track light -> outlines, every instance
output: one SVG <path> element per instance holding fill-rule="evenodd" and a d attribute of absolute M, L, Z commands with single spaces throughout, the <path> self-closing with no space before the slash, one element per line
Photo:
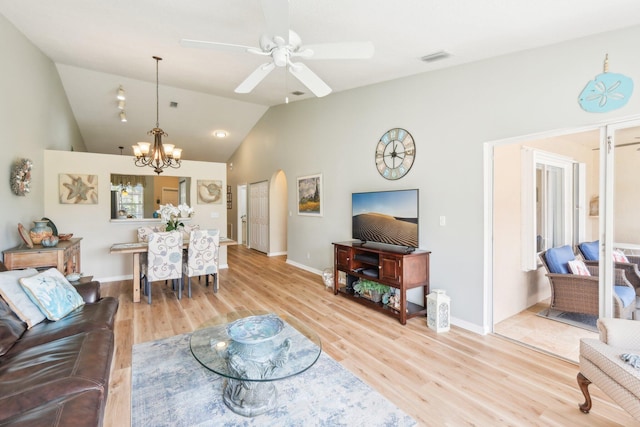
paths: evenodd
<path fill-rule="evenodd" d="M 119 102 L 118 100 L 118 109 L 123 110 L 125 109 L 125 104 L 126 104 L 124 100 L 120 100 Z"/>
<path fill-rule="evenodd" d="M 123 101 L 126 99 L 125 94 L 125 92 L 122 86 L 120 86 L 117 92 L 117 99 L 121 101 Z"/>
<path fill-rule="evenodd" d="M 119 113 L 120 121 L 123 122 L 127 122 L 127 120 L 126 115 L 124 110 L 123 110 Z"/>

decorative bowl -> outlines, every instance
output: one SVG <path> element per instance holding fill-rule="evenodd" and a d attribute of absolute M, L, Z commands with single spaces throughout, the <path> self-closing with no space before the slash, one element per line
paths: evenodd
<path fill-rule="evenodd" d="M 59 240 L 58 236 L 52 236 L 46 236 L 42 239 L 41 244 L 44 247 L 54 247 L 58 244 Z"/>
<path fill-rule="evenodd" d="M 73 282 L 78 280 L 81 278 L 82 274 L 83 273 L 71 273 L 64 277 L 70 282 Z"/>
<path fill-rule="evenodd" d="M 59 240 L 64 241 L 69 240 L 73 235 L 73 233 L 68 233 L 64 234 L 58 234 Z"/>
<path fill-rule="evenodd" d="M 284 328 L 284 322 L 275 314 L 258 316 L 252 316 L 240 319 L 232 323 L 227 326 L 227 335 L 234 341 L 243 344 L 257 344 L 271 339 L 278 335 Z"/>

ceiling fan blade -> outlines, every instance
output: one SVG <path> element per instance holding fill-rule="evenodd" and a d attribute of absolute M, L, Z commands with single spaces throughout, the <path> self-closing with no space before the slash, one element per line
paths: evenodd
<path fill-rule="evenodd" d="M 322 97 L 328 95 L 332 91 L 330 87 L 313 72 L 303 63 L 292 63 L 289 67 L 289 72 L 310 90 L 313 92 L 316 97 Z"/>
<path fill-rule="evenodd" d="M 267 27 L 267 33 L 274 37 L 278 36 L 284 39 L 284 43 L 285 45 L 289 43 L 289 0 L 262 0 L 261 3 Z"/>
<path fill-rule="evenodd" d="M 272 61 L 261 65 L 244 80 L 234 91 L 237 93 L 249 93 L 275 68 L 275 64 Z"/>
<path fill-rule="evenodd" d="M 300 55 L 293 54 L 293 56 L 301 56 L 310 59 L 368 59 L 373 57 L 375 49 L 372 42 L 337 42 L 335 43 L 326 43 L 311 45 L 304 45 L 304 50 L 300 52 Z M 308 56 L 305 52 L 309 50 L 313 52 Z"/>
<path fill-rule="evenodd" d="M 211 49 L 220 51 L 235 52 L 246 52 L 258 49 L 259 48 L 248 46 L 231 44 L 214 42 L 196 40 L 188 39 L 181 39 L 179 44 L 183 47 L 194 48 L 200 48 Z"/>

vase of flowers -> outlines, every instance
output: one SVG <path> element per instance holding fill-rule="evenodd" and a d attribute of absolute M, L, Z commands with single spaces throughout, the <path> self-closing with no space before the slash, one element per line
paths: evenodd
<path fill-rule="evenodd" d="M 160 205 L 160 209 L 157 211 L 161 219 L 166 225 L 166 231 L 171 231 L 179 229 L 179 227 L 184 227 L 183 218 L 191 218 L 194 214 L 194 210 L 186 204 L 181 204 L 174 207 L 171 203 L 164 205 Z"/>

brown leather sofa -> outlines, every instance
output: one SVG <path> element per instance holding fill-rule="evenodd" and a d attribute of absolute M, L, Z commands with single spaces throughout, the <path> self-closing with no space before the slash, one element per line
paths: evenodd
<path fill-rule="evenodd" d="M 114 348 L 113 326 L 119 302 L 113 297 L 100 298 L 100 282 L 91 282 L 75 286 L 87 303 L 57 322 L 45 320 L 30 329 L 13 313 L 5 301 L 0 297 L 0 426 L 101 426 L 108 393 L 108 384 Z M 0 262 L 0 272 L 5 267 Z"/>

